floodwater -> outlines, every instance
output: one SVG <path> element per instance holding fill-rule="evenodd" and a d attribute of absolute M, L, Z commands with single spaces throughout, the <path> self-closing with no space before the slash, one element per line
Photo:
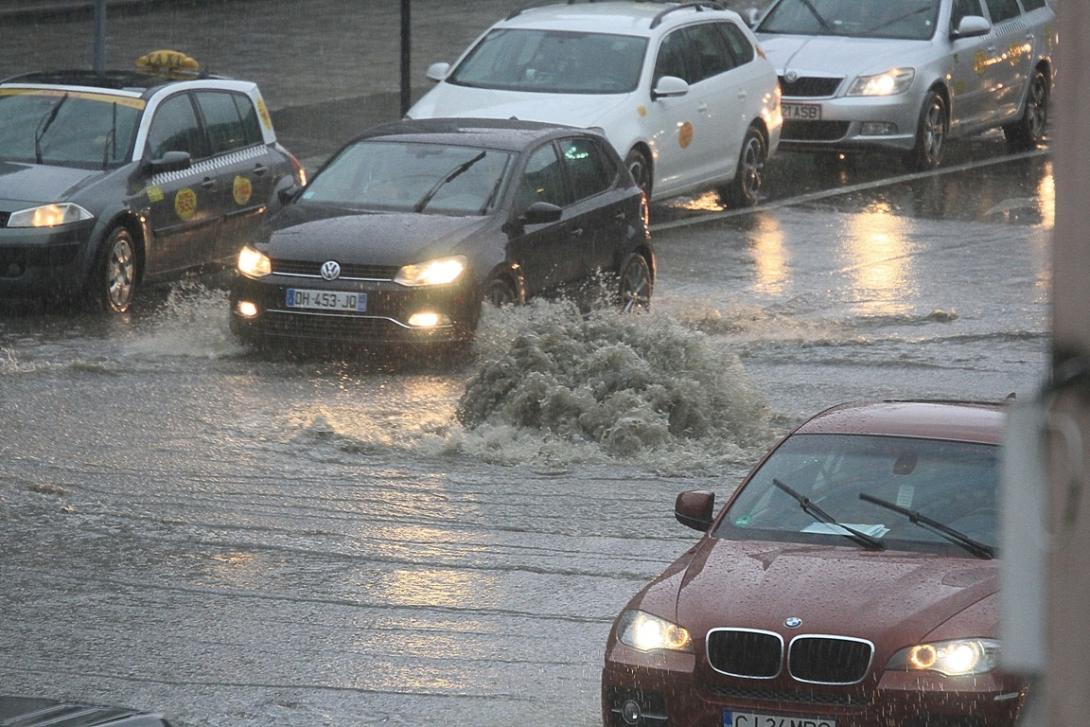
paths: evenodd
<path fill-rule="evenodd" d="M 543 303 L 487 315 L 472 359 L 456 366 L 319 357 L 265 359 L 238 346 L 228 332 L 226 294 L 216 279 L 188 281 L 149 295 L 131 316 L 109 319 L 8 307 L 0 320 L 0 680 L 5 693 L 122 704 L 161 711 L 181 725 L 598 725 L 598 677 L 609 623 L 632 595 L 697 537 L 672 518 L 673 497 L 683 489 L 710 488 L 724 498 L 767 445 L 804 417 L 845 399 L 906 397 L 995 399 L 1032 390 L 1045 370 L 1048 349 L 1049 249 L 1054 193 L 1050 161 L 1039 155 L 830 196 L 807 197 L 705 225 L 685 226 L 688 216 L 714 208 L 708 199 L 678 200 L 656 211 L 659 275 L 652 314 L 626 318 L 607 310 L 584 317 L 565 303 Z"/>

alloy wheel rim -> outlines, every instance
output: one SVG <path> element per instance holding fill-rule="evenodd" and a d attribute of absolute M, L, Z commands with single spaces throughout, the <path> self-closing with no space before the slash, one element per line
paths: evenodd
<path fill-rule="evenodd" d="M 763 166 L 760 141 L 752 137 L 747 144 L 743 158 L 742 183 L 744 192 L 748 198 L 755 200 L 759 193 L 763 183 Z"/>
<path fill-rule="evenodd" d="M 622 279 L 622 310 L 627 313 L 637 308 L 647 308 L 649 304 L 649 286 L 650 282 L 648 273 L 645 267 L 637 262 L 633 262 L 626 269 Z"/>
<path fill-rule="evenodd" d="M 942 147 L 944 136 L 944 128 L 943 107 L 937 100 L 930 107 L 926 118 L 925 131 L 925 146 L 929 162 L 937 160 Z"/>
<path fill-rule="evenodd" d="M 646 193 L 647 187 L 646 170 L 646 166 L 641 158 L 634 158 L 629 165 L 629 171 L 638 187 Z"/>
<path fill-rule="evenodd" d="M 1028 120 L 1029 130 L 1032 138 L 1037 139 L 1043 129 L 1045 122 L 1045 114 L 1044 83 L 1040 76 L 1036 76 L 1031 87 L 1030 99 L 1027 101 L 1030 107 L 1028 111 Z"/>
<path fill-rule="evenodd" d="M 122 238 L 115 241 L 111 249 L 108 266 L 107 286 L 107 293 L 110 303 L 116 308 L 123 308 L 130 303 L 133 291 L 133 285 L 135 268 L 132 247 L 127 239 Z"/>

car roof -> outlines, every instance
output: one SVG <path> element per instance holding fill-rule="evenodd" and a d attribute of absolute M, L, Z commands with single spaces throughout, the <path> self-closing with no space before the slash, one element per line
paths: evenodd
<path fill-rule="evenodd" d="M 849 434 L 908 437 L 977 443 L 998 444 L 1002 441 L 1004 417 L 1004 402 L 941 401 L 913 400 L 847 403 L 833 407 L 813 417 L 796 430 L 795 434 Z"/>
<path fill-rule="evenodd" d="M 431 119 L 405 119 L 380 125 L 370 129 L 352 141 L 361 141 L 380 137 L 400 141 L 425 141 L 433 143 L 482 147 L 517 152 L 548 138 L 573 134 L 586 135 L 596 135 L 586 129 L 517 119 L 435 118 Z"/>
<path fill-rule="evenodd" d="M 78 69 L 43 71 L 22 74 L 0 80 L 0 84 L 48 86 L 56 86 L 64 88 L 91 88 L 106 92 L 121 91 L 138 94 L 147 97 L 162 87 L 184 82 L 198 80 L 232 80 L 222 76 L 205 74 L 183 75 L 172 76 L 164 73 L 151 73 L 132 70 L 107 70 L 100 73 L 92 70 Z"/>
<path fill-rule="evenodd" d="M 533 6 L 514 11 L 495 27 L 594 32 L 648 36 L 661 23 L 663 27 L 671 26 L 671 21 L 689 21 L 711 13 L 720 16 L 737 17 L 735 13 L 714 2 L 673 3 L 629 0 L 616 0 L 608 2 L 599 2 L 555 4 Z"/>

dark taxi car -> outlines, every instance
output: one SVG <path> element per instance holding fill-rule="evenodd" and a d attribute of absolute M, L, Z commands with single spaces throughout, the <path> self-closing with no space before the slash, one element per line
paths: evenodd
<path fill-rule="evenodd" d="M 446 342 L 467 340 L 475 328 L 483 300 L 502 304 L 573 287 L 601 270 L 615 281 L 617 297 L 626 308 L 647 306 L 652 292 L 655 259 L 649 241 L 644 198 L 608 142 L 595 132 L 515 120 L 437 119 L 402 121 L 376 127 L 345 146 L 273 219 L 262 241 L 242 249 L 231 297 L 232 327 L 245 342 L 292 338 L 366 345 L 385 342 Z"/>
<path fill-rule="evenodd" d="M 606 725 L 768 727 L 1012 727 L 1025 698 L 1024 682 L 998 672 L 997 458 L 1003 420 L 1001 404 L 886 402 L 837 406 L 814 417 L 781 441 L 755 468 L 714 518 L 712 492 L 691 490 L 677 497 L 675 516 L 706 535 L 630 601 L 610 632 L 602 678 L 603 721 Z"/>
<path fill-rule="evenodd" d="M 0 296 L 83 298 L 107 311 L 126 312 L 140 283 L 169 278 L 199 266 L 233 258 L 244 238 L 251 236 L 276 198 L 275 189 L 303 179 L 300 164 L 277 143 L 268 111 L 255 83 L 158 71 L 63 71 L 22 75 L 0 82 Z"/>

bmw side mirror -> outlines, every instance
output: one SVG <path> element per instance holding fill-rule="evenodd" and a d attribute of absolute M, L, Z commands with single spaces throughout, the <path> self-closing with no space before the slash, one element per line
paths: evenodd
<path fill-rule="evenodd" d="M 168 151 L 161 158 L 149 160 L 146 164 L 146 168 L 149 173 L 154 174 L 178 171 L 187 169 L 191 166 L 192 160 L 189 153 L 180 151 Z"/>
<path fill-rule="evenodd" d="M 430 65 L 426 72 L 426 76 L 430 81 L 439 82 L 445 79 L 449 73 L 451 66 L 449 63 L 441 62 L 437 62 Z"/>
<path fill-rule="evenodd" d="M 712 523 L 715 496 L 712 492 L 705 490 L 694 490 L 680 493 L 677 497 L 675 504 L 675 517 L 681 524 L 702 532 L 706 532 Z"/>
<path fill-rule="evenodd" d="M 689 84 L 681 78 L 670 76 L 664 76 L 659 79 L 651 93 L 652 102 L 665 97 L 679 97 L 687 94 L 689 90 Z"/>
<path fill-rule="evenodd" d="M 992 27 L 989 21 L 983 17 L 979 16 L 965 16 L 960 21 L 957 28 L 952 34 L 952 38 L 958 39 L 983 36 L 991 32 Z"/>
<path fill-rule="evenodd" d="M 538 201 L 531 204 L 520 217 L 520 222 L 530 225 L 552 223 L 560 220 L 562 216 L 562 208 L 554 204 L 542 201 Z"/>

